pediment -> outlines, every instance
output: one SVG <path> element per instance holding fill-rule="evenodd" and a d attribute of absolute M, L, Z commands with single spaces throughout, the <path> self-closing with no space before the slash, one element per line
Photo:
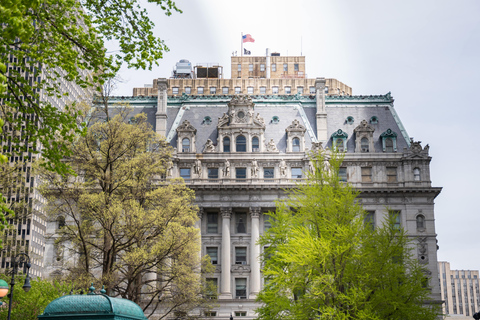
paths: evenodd
<path fill-rule="evenodd" d="M 376 130 L 365 120 L 362 120 L 361 122 L 354 130 L 355 133 L 359 132 L 360 133 L 366 132 L 367 133 L 372 133 Z"/>
<path fill-rule="evenodd" d="M 196 133 L 197 130 L 192 126 L 188 120 L 185 120 L 182 124 L 177 127 L 177 132 L 191 132 Z"/>
<path fill-rule="evenodd" d="M 296 118 L 295 120 L 293 120 L 291 125 L 290 125 L 285 129 L 287 133 L 288 132 L 303 132 L 303 134 L 306 130 L 306 128 L 302 125 L 300 123 Z"/>
<path fill-rule="evenodd" d="M 228 104 L 228 110 L 218 121 L 218 128 L 242 128 L 249 129 L 256 128 L 265 129 L 265 122 L 258 112 L 255 115 L 254 108 L 254 104 L 252 100 L 249 96 L 239 95 L 238 96 L 234 96 Z"/>

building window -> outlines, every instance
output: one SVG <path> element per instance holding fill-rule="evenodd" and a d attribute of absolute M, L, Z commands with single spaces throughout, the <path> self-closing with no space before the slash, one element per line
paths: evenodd
<path fill-rule="evenodd" d="M 177 87 L 173 87 L 172 90 L 172 94 L 177 95 L 179 92 L 179 88 Z"/>
<path fill-rule="evenodd" d="M 211 299 L 217 297 L 218 287 L 218 282 L 217 278 L 206 278 L 207 290 L 207 297 Z M 207 313 L 210 313 L 209 317 L 210 316 L 216 316 L 216 312 L 208 311 L 210 312 L 205 312 L 205 315 L 208 316 Z"/>
<path fill-rule="evenodd" d="M 298 138 L 293 138 L 292 141 L 292 151 L 295 152 L 300 152 L 300 139 Z"/>
<path fill-rule="evenodd" d="M 182 141 L 182 152 L 190 152 L 190 139 L 186 138 L 185 137 Z"/>
<path fill-rule="evenodd" d="M 222 94 L 226 95 L 227 94 L 229 93 L 229 88 L 227 87 L 223 87 L 222 90 Z"/>
<path fill-rule="evenodd" d="M 247 263 L 247 259 L 246 261 L 247 255 L 247 248 L 245 247 L 236 247 L 235 250 L 235 264 L 236 264 L 246 265 Z"/>
<path fill-rule="evenodd" d="M 368 138 L 365 138 L 365 137 L 361 139 L 361 152 L 369 152 L 369 142 Z"/>
<path fill-rule="evenodd" d="M 247 87 L 247 93 L 249 94 L 253 94 L 254 92 L 254 87 Z"/>
<path fill-rule="evenodd" d="M 246 213 L 237 213 L 235 214 L 236 222 L 235 220 L 236 226 L 236 233 L 246 233 Z"/>
<path fill-rule="evenodd" d="M 400 230 L 401 226 L 401 222 L 400 217 L 401 217 L 401 213 L 400 211 L 396 211 L 393 210 L 389 211 L 390 218 L 393 219 L 393 229 L 396 230 Z"/>
<path fill-rule="evenodd" d="M 346 150 L 346 144 L 348 136 L 348 134 L 340 129 L 339 129 L 332 134 L 332 144 L 334 148 L 337 152 L 345 152 Z"/>
<path fill-rule="evenodd" d="M 241 69 L 241 64 L 238 64 L 238 71 L 240 72 L 242 68 Z"/>
<path fill-rule="evenodd" d="M 241 87 L 235 87 L 235 94 L 240 94 L 241 92 Z"/>
<path fill-rule="evenodd" d="M 273 86 L 272 89 L 272 94 L 278 94 L 279 89 L 278 86 Z"/>
<path fill-rule="evenodd" d="M 235 311 L 235 316 L 240 317 L 245 317 L 247 316 L 247 312 L 245 311 Z"/>
<path fill-rule="evenodd" d="M 264 215 L 264 231 L 268 231 L 272 226 L 272 218 L 270 216 Z"/>
<path fill-rule="evenodd" d="M 351 116 L 349 116 L 347 117 L 345 122 L 348 124 L 350 124 L 350 125 L 354 123 L 354 118 Z"/>
<path fill-rule="evenodd" d="M 264 179 L 273 179 L 274 177 L 274 168 L 264 168 Z"/>
<path fill-rule="evenodd" d="M 211 233 L 215 234 L 218 233 L 218 214 L 216 213 L 207 213 L 207 233 L 211 234 Z"/>
<path fill-rule="evenodd" d="M 421 181 L 421 175 L 420 170 L 419 168 L 415 168 L 413 169 L 414 181 Z"/>
<path fill-rule="evenodd" d="M 373 211 L 367 211 L 365 216 L 364 219 L 364 223 L 365 227 L 369 228 L 372 230 L 376 229 L 375 228 L 375 212 Z"/>
<path fill-rule="evenodd" d="M 246 179 L 246 168 L 236 168 L 236 179 Z"/>
<path fill-rule="evenodd" d="M 213 265 L 217 265 L 218 263 L 218 248 L 216 247 L 207 247 L 206 250 L 207 255 L 210 257 L 211 262 Z"/>
<path fill-rule="evenodd" d="M 361 172 L 362 182 L 365 183 L 371 183 L 372 181 L 372 168 L 370 167 L 363 167 L 361 168 Z"/>
<path fill-rule="evenodd" d="M 265 64 L 260 64 L 260 71 L 263 72 L 265 71 Z"/>
<path fill-rule="evenodd" d="M 297 64 L 294 64 L 294 71 L 299 71 L 299 64 L 295 63 Z"/>
<path fill-rule="evenodd" d="M 216 87 L 210 87 L 210 94 L 216 94 Z"/>
<path fill-rule="evenodd" d="M 236 278 L 235 281 L 235 295 L 236 299 L 246 299 L 246 287 L 247 279 L 245 278 Z M 237 317 L 237 313 L 236 311 L 236 315 Z"/>
<path fill-rule="evenodd" d="M 271 122 L 271 123 L 276 124 L 278 124 L 280 120 L 278 116 L 273 116 Z"/>
<path fill-rule="evenodd" d="M 185 91 L 186 94 L 191 94 L 191 87 L 185 87 L 184 91 Z"/>
<path fill-rule="evenodd" d="M 285 63 L 283 65 L 283 71 L 286 72 L 288 71 L 288 65 L 289 64 Z"/>
<path fill-rule="evenodd" d="M 253 72 L 253 64 L 249 64 L 249 71 L 252 72 Z"/>
<path fill-rule="evenodd" d="M 290 86 L 287 86 L 284 88 L 285 94 L 291 94 L 291 87 Z"/>
<path fill-rule="evenodd" d="M 218 179 L 218 168 L 209 168 L 208 171 L 208 179 Z"/>
<path fill-rule="evenodd" d="M 386 169 L 387 179 L 387 183 L 393 183 L 397 182 L 397 167 L 387 167 Z"/>
<path fill-rule="evenodd" d="M 66 223 L 65 225 L 65 217 L 61 216 L 60 215 L 57 219 L 57 229 L 61 229 L 61 228 L 65 227 Z"/>
<path fill-rule="evenodd" d="M 345 151 L 344 144 L 344 140 L 340 138 L 339 138 L 337 139 L 336 139 L 335 143 L 335 147 L 336 151 L 340 152 L 344 152 Z"/>
<path fill-rule="evenodd" d="M 257 137 L 253 137 L 252 140 L 252 152 L 259 152 L 259 138 Z"/>
<path fill-rule="evenodd" d="M 393 139 L 391 138 L 386 138 L 385 141 L 385 151 L 388 152 L 392 152 L 394 151 L 393 144 Z"/>
<path fill-rule="evenodd" d="M 370 119 L 370 124 L 378 124 L 378 117 L 374 116 L 373 115 Z"/>
<path fill-rule="evenodd" d="M 339 180 L 343 182 L 347 182 L 347 168 L 345 167 L 340 167 L 339 170 L 339 174 L 338 172 L 339 178 Z"/>
<path fill-rule="evenodd" d="M 236 139 L 236 152 L 246 152 L 246 140 L 245 136 L 242 135 L 238 135 Z"/>
<path fill-rule="evenodd" d="M 205 311 L 204 313 L 205 317 L 216 317 L 217 313 L 216 311 Z"/>
<path fill-rule="evenodd" d="M 271 66 L 271 70 L 272 72 L 276 72 L 276 65 L 274 62 Z"/>
<path fill-rule="evenodd" d="M 205 116 L 203 120 L 203 124 L 210 125 L 212 121 L 211 117 L 209 116 Z"/>
<path fill-rule="evenodd" d="M 301 179 L 302 177 L 302 168 L 292 168 L 291 171 L 291 175 L 292 179 Z"/>
<path fill-rule="evenodd" d="M 260 94 L 266 94 L 266 87 L 262 86 L 261 88 L 260 86 Z"/>
<path fill-rule="evenodd" d="M 312 87 L 309 87 L 309 93 L 311 94 L 315 94 L 316 92 L 316 90 L 314 86 L 310 86 Z"/>
<path fill-rule="evenodd" d="M 416 224 L 417 230 L 423 231 L 425 228 L 425 217 L 423 215 L 419 214 L 416 218 Z"/>
<path fill-rule="evenodd" d="M 186 181 L 190 179 L 191 177 L 191 169 L 189 168 L 180 168 L 180 174 L 181 178 L 182 178 Z"/>
<path fill-rule="evenodd" d="M 397 150 L 396 140 L 397 134 L 390 129 L 387 129 L 387 131 L 383 132 L 380 136 L 382 140 L 382 145 L 384 153 L 385 152 L 396 152 Z"/>
<path fill-rule="evenodd" d="M 197 90 L 198 95 L 199 94 L 203 94 L 204 92 L 204 88 L 202 87 L 198 87 Z"/>
<path fill-rule="evenodd" d="M 224 137 L 223 142 L 223 152 L 230 152 L 230 138 L 228 137 Z"/>
<path fill-rule="evenodd" d="M 303 94 L 304 90 L 303 89 L 305 88 L 301 87 L 297 87 L 297 93 L 301 95 Z"/>

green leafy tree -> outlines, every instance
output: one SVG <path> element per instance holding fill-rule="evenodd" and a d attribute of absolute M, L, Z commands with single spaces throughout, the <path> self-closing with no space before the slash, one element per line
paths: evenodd
<path fill-rule="evenodd" d="M 258 297 L 263 306 L 258 309 L 259 319 L 370 319 L 426 319 L 437 319 L 441 311 L 435 306 L 428 305 L 429 295 L 424 269 L 412 255 L 408 238 L 403 230 L 396 229 L 393 219 L 387 218 L 382 226 L 374 228 L 365 221 L 365 212 L 356 201 L 358 193 L 350 185 L 340 181 L 337 171 L 344 157 L 334 153 L 327 162 L 326 154 L 313 155 L 314 172 L 308 175 L 307 181 L 289 192 L 288 199 L 278 203 L 276 212 L 270 213 L 272 226 L 260 239 L 260 245 L 267 247 L 263 257 L 265 284 Z"/>
<path fill-rule="evenodd" d="M 37 316 L 42 314 L 47 305 L 52 301 L 64 295 L 75 292 L 73 283 L 63 281 L 49 280 L 43 280 L 39 278 L 31 280 L 31 289 L 27 293 L 21 288 L 25 278 L 24 276 L 17 276 L 15 280 L 14 293 L 13 297 L 11 319 L 14 320 L 38 320 Z M 8 305 L 9 301 L 8 296 L 2 299 L 3 304 L 0 308 L 0 319 L 6 319 L 8 312 Z M 1 275 L 0 278 L 10 284 L 10 278 L 5 275 Z"/>
<path fill-rule="evenodd" d="M 47 211 L 55 218 L 62 217 L 67 222 L 58 232 L 57 246 L 64 252 L 64 268 L 69 276 L 87 283 L 93 278 L 98 286 L 105 285 L 108 294 L 114 294 L 138 303 L 149 313 L 160 307 L 165 316 L 173 312 L 184 312 L 212 301 L 204 298 L 205 290 L 201 280 L 201 267 L 208 271 L 211 265 L 200 258 L 199 230 L 194 225 L 198 218 L 193 191 L 186 187 L 182 180 L 166 182 L 163 178 L 173 149 L 167 145 L 165 139 L 154 132 L 148 122 L 145 114 L 130 116 L 130 110 L 118 107 L 108 114 L 102 109 L 92 113 L 89 119 L 85 119 L 89 126 L 85 136 L 81 136 L 72 144 L 76 152 L 67 159 L 78 175 L 64 177 L 40 167 L 40 175 L 45 184 L 40 190 L 48 199 Z"/>

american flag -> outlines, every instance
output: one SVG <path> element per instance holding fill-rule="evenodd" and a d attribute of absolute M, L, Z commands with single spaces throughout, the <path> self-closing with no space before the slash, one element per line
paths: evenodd
<path fill-rule="evenodd" d="M 247 34 L 242 36 L 243 42 L 243 43 L 250 42 L 255 42 L 255 41 L 250 34 Z"/>

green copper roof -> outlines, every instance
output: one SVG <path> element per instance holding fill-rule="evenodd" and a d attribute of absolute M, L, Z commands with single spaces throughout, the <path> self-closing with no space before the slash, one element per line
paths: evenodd
<path fill-rule="evenodd" d="M 142 310 L 138 305 L 131 301 L 124 299 L 110 297 L 104 294 L 90 294 L 86 295 L 69 295 L 58 298 L 50 303 L 45 309 L 44 314 L 37 317 L 42 320 L 51 319 L 66 319 L 70 318 L 75 319 L 120 319 L 125 320 L 129 319 L 140 320 L 146 320 Z"/>

